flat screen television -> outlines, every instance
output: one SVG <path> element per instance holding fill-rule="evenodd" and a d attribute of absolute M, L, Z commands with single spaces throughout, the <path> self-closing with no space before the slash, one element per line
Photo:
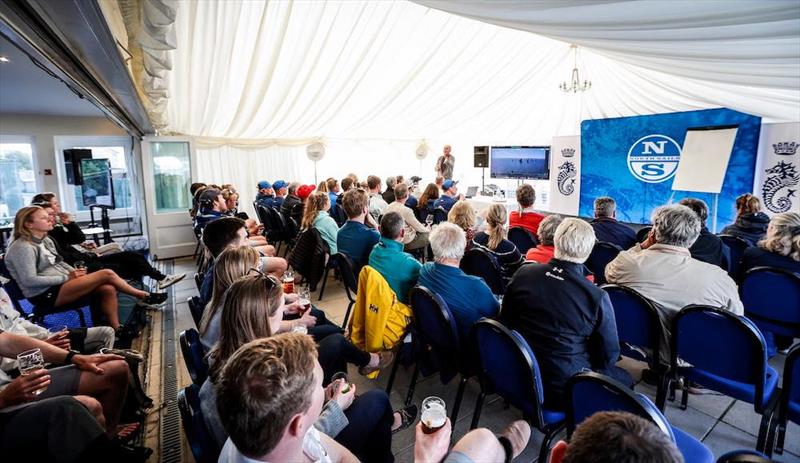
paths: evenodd
<path fill-rule="evenodd" d="M 107 159 L 81 159 L 82 187 L 82 197 L 84 206 L 95 206 L 111 209 L 115 209 L 115 201 L 110 161 Z"/>
<path fill-rule="evenodd" d="M 490 178 L 533 179 L 549 179 L 549 168 L 550 146 L 492 146 L 490 153 Z"/>

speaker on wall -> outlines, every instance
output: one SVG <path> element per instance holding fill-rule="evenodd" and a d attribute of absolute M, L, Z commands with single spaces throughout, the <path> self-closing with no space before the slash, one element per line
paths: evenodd
<path fill-rule="evenodd" d="M 474 167 L 479 168 L 483 168 L 488 167 L 489 159 L 488 152 L 489 154 L 489 146 L 474 146 Z"/>
<path fill-rule="evenodd" d="M 92 151 L 89 149 L 67 149 L 63 151 L 67 178 L 67 183 L 73 185 L 82 185 L 83 181 L 81 169 L 81 159 L 92 159 Z"/>

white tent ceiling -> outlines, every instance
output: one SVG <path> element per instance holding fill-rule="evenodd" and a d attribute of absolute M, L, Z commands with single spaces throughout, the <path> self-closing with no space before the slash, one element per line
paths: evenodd
<path fill-rule="evenodd" d="M 723 106 L 764 117 L 768 121 L 800 121 L 800 1 L 641 1 L 595 2 L 585 1 L 495 2 L 423 0 L 424 5 L 402 1 L 178 1 L 175 26 L 177 48 L 173 53 L 173 69 L 166 77 L 169 93 L 167 108 L 168 130 L 198 136 L 207 144 L 258 145 L 307 141 L 316 138 L 381 139 L 457 139 L 488 143 L 549 142 L 552 136 L 578 133 L 580 121 L 586 119 L 669 112 Z M 557 84 L 569 78 L 573 64 L 570 43 L 578 43 L 581 78 L 592 80 L 592 90 L 574 95 L 561 93 Z"/>

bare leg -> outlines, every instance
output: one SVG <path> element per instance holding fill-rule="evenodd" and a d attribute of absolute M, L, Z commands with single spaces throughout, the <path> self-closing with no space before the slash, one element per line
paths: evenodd
<path fill-rule="evenodd" d="M 120 326 L 119 318 L 117 292 L 113 286 L 105 284 L 107 285 L 102 285 L 96 289 L 95 293 L 99 299 L 100 309 L 105 316 L 109 324 L 109 326 L 115 330 Z"/>
<path fill-rule="evenodd" d="M 147 297 L 149 293 L 134 288 L 121 278 L 115 272 L 105 269 L 67 281 L 63 284 L 55 301 L 55 305 L 60 305 L 72 302 L 92 293 L 100 286 L 105 285 L 111 285 L 118 291 L 128 294 L 141 299 Z"/>
<path fill-rule="evenodd" d="M 102 406 L 99 401 L 91 397 L 83 395 L 77 395 L 73 397 L 86 407 L 89 412 L 94 416 L 97 421 L 99 425 L 105 429 L 106 425 L 106 421 L 103 414 L 103 410 Z"/>
<path fill-rule="evenodd" d="M 471 431 L 461 438 L 452 449 L 453 452 L 459 452 L 466 455 L 475 462 L 500 462 L 505 461 L 505 450 L 496 437 L 491 431 L 486 428 L 479 428 Z"/>
<path fill-rule="evenodd" d="M 97 399 L 102 407 L 107 434 L 111 437 L 116 433 L 122 407 L 126 396 L 129 378 L 129 369 L 126 362 L 122 360 L 111 360 L 99 365 L 105 371 L 102 375 L 86 372 L 81 374 L 78 390 L 78 394 L 91 396 Z"/>
<path fill-rule="evenodd" d="M 266 260 L 263 267 L 265 272 L 275 276 L 280 279 L 288 268 L 288 264 L 286 260 L 282 258 L 278 257 L 271 257 Z"/>
<path fill-rule="evenodd" d="M 265 244 L 261 245 L 252 246 L 261 253 L 266 256 L 271 257 L 275 256 L 276 252 L 275 247 L 271 245 Z"/>

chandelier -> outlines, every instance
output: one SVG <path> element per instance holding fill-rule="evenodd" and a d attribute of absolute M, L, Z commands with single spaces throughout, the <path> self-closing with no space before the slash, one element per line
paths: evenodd
<path fill-rule="evenodd" d="M 574 93 L 588 91 L 591 87 L 591 81 L 587 80 L 581 81 L 579 77 L 579 71 L 577 65 L 577 46 L 573 44 L 571 47 L 574 53 L 574 66 L 572 70 L 571 78 L 569 83 L 565 81 L 559 84 L 559 88 L 566 93 Z"/>

